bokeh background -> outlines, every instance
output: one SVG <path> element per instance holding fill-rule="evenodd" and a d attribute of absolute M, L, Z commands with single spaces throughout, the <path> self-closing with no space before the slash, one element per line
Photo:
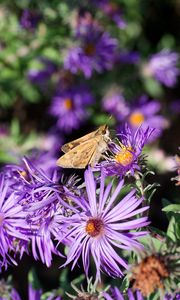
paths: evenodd
<path fill-rule="evenodd" d="M 38 166 L 50 173 L 60 153 L 60 148 L 63 143 L 84 135 L 104 123 L 108 123 L 114 135 L 126 121 L 134 128 L 140 125 L 156 127 L 157 133 L 145 148 L 148 166 L 157 174 L 148 178 L 150 183 L 156 182 L 160 185 L 153 197 L 150 213 L 152 224 L 160 229 L 165 230 L 168 222 L 165 216 L 161 211 L 163 201 L 178 202 L 178 188 L 170 178 L 177 176 L 175 155 L 177 155 L 180 142 L 179 132 L 180 92 L 179 82 L 180 16 L 180 2 L 176 0 L 147 0 L 81 1 L 70 1 L 0 0 L 0 7 L 0 161 L 1 165 L 12 163 L 21 163 L 21 158 L 25 155 L 31 158 Z M 15 286 L 25 298 L 27 287 L 27 274 L 32 265 L 35 267 L 38 277 L 45 289 L 51 289 L 58 286 L 59 278 L 59 261 L 54 259 L 53 266 L 49 269 L 39 262 L 35 262 L 29 257 L 24 257 L 17 268 L 13 267 L 1 275 L 6 277 L 11 273 L 15 279 Z M 61 287 L 66 277 L 65 273 L 61 278 Z M 70 174 L 73 170 L 66 170 L 66 175 Z M 71 273 L 72 279 L 78 275 Z M 84 172 L 77 172 L 82 176 Z"/>

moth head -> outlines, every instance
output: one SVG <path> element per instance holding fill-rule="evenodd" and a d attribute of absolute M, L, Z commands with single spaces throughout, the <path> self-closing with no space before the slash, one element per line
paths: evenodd
<path fill-rule="evenodd" d="M 109 129 L 107 125 L 103 125 L 101 126 L 100 126 L 99 130 L 103 136 L 103 137 L 106 142 L 109 142 L 110 140 L 110 133 Z"/>

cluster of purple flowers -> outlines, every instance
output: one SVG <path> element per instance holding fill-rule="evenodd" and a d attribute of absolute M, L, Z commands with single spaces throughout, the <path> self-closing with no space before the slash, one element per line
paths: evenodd
<path fill-rule="evenodd" d="M 34 32 L 34 31 L 36 28 L 41 18 L 40 14 L 36 11 L 31 10 L 27 9 L 24 9 L 22 12 L 20 20 L 20 23 L 21 27 L 27 30 Z"/>
<path fill-rule="evenodd" d="M 103 162 L 99 164 L 100 181 L 89 167 L 85 172 L 85 187 L 78 186 L 76 177 L 71 177 L 64 183 L 62 176 L 55 167 L 51 173 L 36 167 L 29 159 L 24 158 L 22 166 L 10 165 L 4 167 L 1 177 L 1 205 L 0 209 L 1 223 L 1 238 L 0 242 L 1 268 L 7 268 L 10 263 L 16 264 L 17 257 L 21 258 L 25 251 L 28 255 L 31 251 L 35 260 L 39 259 L 49 267 L 52 262 L 52 254 L 64 257 L 60 250 L 62 244 L 69 248 L 64 266 L 72 262 L 74 267 L 81 256 L 85 273 L 89 275 L 90 258 L 93 258 L 96 268 L 96 280 L 101 279 L 101 271 L 115 277 L 120 277 L 124 274 L 120 267 L 128 268 L 126 260 L 119 255 L 117 249 L 130 250 L 141 250 L 142 246 L 138 241 L 139 237 L 146 235 L 147 231 L 138 231 L 149 223 L 146 217 L 135 217 L 149 208 L 141 205 L 143 198 L 136 197 L 136 191 L 132 190 L 119 202 L 119 195 L 125 182 L 121 179 L 112 193 L 112 183 L 105 184 L 106 176 L 115 174 L 122 178 L 127 174 L 138 168 L 138 161 L 143 147 L 151 132 L 138 131 L 134 136 L 127 126 L 124 130 L 123 146 L 119 148 L 112 142 L 110 146 L 115 159 L 108 158 L 104 166 Z M 125 162 L 130 161 L 128 166 Z M 96 186 L 100 185 L 100 189 Z"/>
<path fill-rule="evenodd" d="M 99 166 L 103 167 L 105 173 L 110 176 L 115 175 L 121 177 L 125 175 L 130 174 L 134 175 L 134 171 L 140 170 L 141 153 L 144 146 L 149 140 L 154 132 L 154 128 L 148 128 L 144 131 L 140 126 L 134 133 L 131 128 L 126 124 L 124 128 L 118 135 L 116 142 L 112 142 L 109 146 L 110 153 L 107 155 L 106 160 L 101 162 L 97 167 Z"/>
<path fill-rule="evenodd" d="M 40 86 L 40 87 L 44 88 L 45 84 L 47 84 L 48 81 L 53 74 L 57 71 L 57 67 L 55 63 L 54 63 L 50 60 L 44 57 L 40 57 L 38 60 L 43 66 L 43 68 L 39 70 L 37 69 L 31 69 L 28 73 L 28 79 L 33 83 Z"/>
<path fill-rule="evenodd" d="M 64 82 L 59 74 L 63 72 L 67 74 L 70 79 L 75 75 L 78 79 L 83 74 L 85 80 L 91 78 L 95 72 L 102 73 L 112 69 L 116 65 L 120 67 L 125 64 L 137 64 L 143 67 L 141 73 L 144 77 L 150 76 L 169 88 L 175 86 L 179 72 L 177 65 L 179 57 L 177 53 L 167 49 L 155 54 L 148 58 L 146 63 L 141 63 L 140 53 L 136 52 L 119 49 L 118 40 L 110 35 L 99 22 L 93 16 L 89 10 L 78 8 L 75 19 L 72 23 L 73 40 L 71 45 L 67 48 L 63 57 L 63 65 L 60 70 L 51 60 L 44 57 L 39 58 L 41 62 L 44 66 L 42 70 L 32 69 L 28 72 L 28 79 L 33 83 L 39 85 L 43 90 L 54 73 L 56 86 L 49 111 L 50 114 L 57 119 L 57 128 L 62 132 L 71 133 L 73 129 L 78 129 L 84 120 L 91 116 L 88 112 L 88 108 L 93 102 L 93 98 L 82 82 Z M 152 140 L 160 136 L 163 129 L 167 128 L 168 124 L 167 120 L 163 117 L 157 114 L 160 109 L 160 103 L 155 100 L 149 102 L 141 97 L 140 101 L 134 105 L 128 104 L 121 95 L 116 94 L 109 95 L 103 99 L 103 105 L 105 110 L 114 116 L 117 121 L 128 122 L 132 129 L 136 129 L 141 125 L 144 127 L 153 127 L 157 129 L 151 137 Z M 101 10 L 102 13 L 112 19 L 120 29 L 126 28 L 126 24 L 122 16 L 120 7 L 114 2 L 107 0 L 101 1 L 92 1 L 91 5 Z M 24 10 L 21 19 L 21 27 L 34 29 L 37 24 L 37 18 L 36 13 L 30 10 Z"/>
<path fill-rule="evenodd" d="M 86 86 L 77 86 L 69 88 L 62 90 L 63 89 L 57 91 L 53 99 L 53 101 L 51 105 L 50 111 L 53 116 L 57 118 L 57 126 L 58 128 L 66 133 L 68 133 L 75 129 L 79 128 L 80 124 L 87 119 L 88 115 L 87 107 L 93 103 L 93 97 L 92 95 Z"/>
<path fill-rule="evenodd" d="M 93 23 L 89 25 L 84 26 L 83 30 L 78 30 L 76 37 L 79 41 L 79 45 L 69 49 L 67 55 L 65 59 L 64 64 L 65 69 L 70 70 L 74 75 L 81 70 L 86 78 L 90 78 L 94 70 L 100 73 L 106 70 L 111 69 L 114 63 L 116 55 L 117 47 L 117 39 L 113 38 L 106 32 L 105 32 L 98 26 Z"/>
<path fill-rule="evenodd" d="M 94 4 L 101 9 L 104 13 L 106 15 L 115 22 L 115 23 L 120 29 L 124 29 L 126 27 L 126 23 L 123 17 L 122 12 L 118 5 L 115 2 L 107 0 L 102 0 L 104 1 L 94 1 Z"/>
<path fill-rule="evenodd" d="M 95 283 L 101 282 L 102 272 L 113 278 L 122 278 L 129 268 L 127 258 L 130 251 L 141 252 L 144 248 L 140 239 L 149 234 L 146 227 L 150 223 L 147 216 L 149 207 L 144 198 L 138 194 L 135 188 L 126 189 L 126 181 L 140 171 L 144 162 L 142 152 L 145 145 L 159 136 L 168 125 L 167 120 L 159 114 L 162 105 L 156 100 L 149 100 L 147 96 L 142 96 L 132 105 L 127 103 L 121 93 L 117 92 L 107 93 L 102 102 L 103 109 L 114 117 L 116 121 L 118 134 L 114 140 L 110 140 L 101 161 L 93 168 L 89 167 L 84 171 L 84 182 L 80 186 L 78 177 L 72 176 L 64 181 L 63 170 L 56 167 L 56 151 L 50 151 L 51 145 L 53 149 L 57 150 L 57 136 L 52 135 L 53 139 L 48 147 L 48 151 L 31 152 L 31 158 L 24 158 L 19 165 L 8 165 L 3 168 L 0 177 L 0 269 L 7 269 L 9 265 L 17 265 L 24 254 L 32 255 L 35 260 L 39 260 L 48 267 L 52 266 L 53 255 L 60 257 L 62 262 L 60 266 L 62 268 L 70 264 L 72 269 L 81 264 L 87 279 L 92 272 L 91 267 L 93 261 L 95 272 L 94 277 Z M 84 15 L 78 14 L 73 34 L 73 43 L 66 51 L 63 63 L 63 70 L 50 60 L 44 57 L 38 58 L 43 67 L 39 70 L 33 69 L 28 72 L 28 80 L 44 89 L 50 79 L 55 75 L 57 83 L 49 110 L 50 114 L 56 118 L 56 128 L 67 135 L 77 129 L 87 120 L 90 115 L 88 108 L 95 103 L 93 96 L 82 78 L 89 79 L 96 73 L 100 74 L 110 70 L 117 64 L 137 64 L 140 60 L 139 54 L 135 52 L 120 52 L 117 39 L 113 37 L 90 15 L 88 11 Z M 176 83 L 179 72 L 177 65 L 178 57 L 177 53 L 166 50 L 151 56 L 148 62 L 143 65 L 143 74 L 150 76 L 168 87 L 173 87 Z M 91 3 L 96 6 L 115 22 L 119 28 L 123 29 L 126 25 L 119 8 L 107 0 Z M 26 9 L 22 14 L 20 23 L 22 27 L 33 32 L 41 18 L 38 14 Z M 102 294 L 105 300 L 124 300 L 124 294 L 116 287 Z M 125 298 L 131 300 L 135 299 L 144 300 L 143 296 L 140 292 L 129 289 Z M 42 294 L 41 290 L 34 291 L 30 285 L 29 299 L 40 299 Z M 56 296 L 52 293 L 48 299 L 61 300 L 60 296 Z M 14 299 L 20 300 L 19 295 L 13 289 Z"/>
<path fill-rule="evenodd" d="M 150 75 L 154 77 L 155 79 L 163 84 L 168 87 L 174 87 L 177 82 L 177 78 L 180 73 L 177 64 L 179 57 L 179 56 L 176 52 L 172 52 L 168 49 L 165 49 L 158 53 L 151 56 L 148 63 L 144 66 L 144 71 L 146 75 Z"/>
<path fill-rule="evenodd" d="M 126 122 L 134 133 L 140 126 L 144 131 L 149 128 L 153 128 L 155 129 L 151 135 L 149 142 L 150 142 L 159 137 L 162 132 L 162 130 L 168 127 L 168 120 L 161 115 L 157 114 L 161 108 L 160 102 L 156 100 L 151 100 L 149 101 L 146 95 L 141 96 L 136 102 L 131 105 L 127 105 L 123 96 L 119 92 L 115 92 L 107 95 L 103 100 L 103 106 L 104 110 L 114 116 L 118 123 L 120 123 L 117 130 L 120 131 L 123 123 Z"/>

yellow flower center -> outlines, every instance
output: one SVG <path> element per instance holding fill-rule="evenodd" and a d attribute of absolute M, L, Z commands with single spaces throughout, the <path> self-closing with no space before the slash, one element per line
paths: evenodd
<path fill-rule="evenodd" d="M 30 181 L 28 174 L 26 171 L 18 171 L 19 175 L 24 179 L 28 181 Z"/>
<path fill-rule="evenodd" d="M 133 153 L 133 149 L 130 147 L 121 146 L 122 148 L 120 152 L 115 155 L 115 160 L 123 166 L 126 166 L 130 164 L 131 163 L 132 163 L 134 157 Z"/>
<path fill-rule="evenodd" d="M 85 54 L 89 56 L 91 56 L 95 54 L 95 46 L 93 44 L 89 43 L 87 43 L 84 48 Z"/>
<path fill-rule="evenodd" d="M 88 220 L 86 225 L 86 229 L 85 229 L 88 234 L 92 237 L 96 237 L 97 236 L 101 233 L 102 233 L 102 231 L 104 226 L 102 220 L 98 219 L 91 219 L 89 220 Z"/>
<path fill-rule="evenodd" d="M 130 125 L 137 126 L 141 125 L 144 121 L 144 119 L 145 119 L 143 114 L 140 112 L 135 112 L 131 114 L 129 118 L 129 122 L 132 124 Z"/>
<path fill-rule="evenodd" d="M 23 177 L 25 178 L 27 175 L 26 171 L 19 171 L 19 174 Z"/>
<path fill-rule="evenodd" d="M 68 98 L 64 100 L 64 105 L 67 110 L 71 110 L 73 105 L 72 104 L 72 100 L 69 98 Z"/>

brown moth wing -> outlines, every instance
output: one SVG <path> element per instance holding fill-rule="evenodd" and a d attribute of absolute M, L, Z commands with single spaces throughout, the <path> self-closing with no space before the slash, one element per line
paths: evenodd
<path fill-rule="evenodd" d="M 93 138 L 94 138 L 95 135 L 98 130 L 96 130 L 88 134 L 84 135 L 84 136 L 70 142 L 65 144 L 61 147 L 61 150 L 65 153 L 69 152 L 72 149 L 85 142 Z"/>
<path fill-rule="evenodd" d="M 107 143 L 104 139 L 102 135 L 101 137 L 97 142 L 96 151 L 94 151 L 94 152 L 89 163 L 91 167 L 94 167 L 99 161 L 102 155 L 107 149 L 108 148 Z"/>
<path fill-rule="evenodd" d="M 82 169 L 86 167 L 89 163 L 93 155 L 96 150 L 97 145 L 97 141 L 92 139 L 92 140 L 89 144 L 89 140 L 77 146 L 66 153 L 57 160 L 57 165 L 64 168 L 73 168 Z"/>

